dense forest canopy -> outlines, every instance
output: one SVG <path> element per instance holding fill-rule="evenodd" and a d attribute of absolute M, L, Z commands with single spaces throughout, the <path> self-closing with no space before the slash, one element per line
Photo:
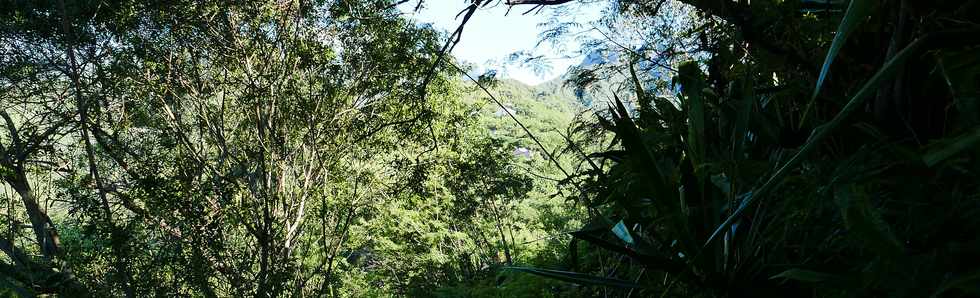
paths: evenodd
<path fill-rule="evenodd" d="M 831 1 L 597 0 L 466 0 L 455 30 L 443 32 L 404 15 L 448 0 L 144 1 L 0 0 L 0 294 L 13 297 L 255 296 L 568 297 L 971 297 L 980 295 L 980 88 L 980 1 L 840 0 Z M 557 79 L 531 87 L 453 58 L 452 49 L 467 40 L 468 21 L 499 5 L 519 13 L 548 17 L 538 28 L 541 44 L 578 43 L 578 50 L 564 54 L 583 60 Z M 506 60 L 521 67 L 548 68 L 548 58 L 521 50 Z M 600 10 L 598 20 L 580 21 L 574 15 Z"/>

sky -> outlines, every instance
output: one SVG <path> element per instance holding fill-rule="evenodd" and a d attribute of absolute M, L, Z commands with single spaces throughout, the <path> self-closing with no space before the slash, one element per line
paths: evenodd
<path fill-rule="evenodd" d="M 535 14 L 521 15 L 532 7 L 527 5 L 514 7 L 507 15 L 507 6 L 501 3 L 482 8 L 473 15 L 465 27 L 461 41 L 452 52 L 455 57 L 466 62 L 476 64 L 479 69 L 496 69 L 500 77 L 515 79 L 529 85 L 535 85 L 561 76 L 570 66 L 580 64 L 582 57 L 567 58 L 561 53 L 544 44 L 534 49 L 539 40 L 538 35 L 542 30 L 538 28 L 538 24 L 546 21 L 549 15 L 546 11 Z M 435 29 L 446 32 L 453 32 L 459 25 L 463 17 L 456 18 L 456 15 L 468 6 L 467 0 L 426 0 L 421 11 L 412 12 L 418 2 L 410 1 L 399 7 L 408 17 L 422 23 L 431 23 Z M 550 63 L 551 69 L 541 75 L 536 74 L 532 69 L 513 65 L 503 68 L 499 66 L 510 54 L 522 50 L 544 56 Z M 566 54 L 578 49 L 576 44 L 565 44 Z"/>

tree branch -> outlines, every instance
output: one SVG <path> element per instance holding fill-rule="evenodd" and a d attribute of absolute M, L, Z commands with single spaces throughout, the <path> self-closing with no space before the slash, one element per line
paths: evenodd
<path fill-rule="evenodd" d="M 564 4 L 575 0 L 507 0 L 505 3 L 508 5 L 557 5 Z"/>

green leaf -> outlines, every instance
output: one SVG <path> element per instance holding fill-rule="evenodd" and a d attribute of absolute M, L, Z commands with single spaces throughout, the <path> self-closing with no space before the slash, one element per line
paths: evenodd
<path fill-rule="evenodd" d="M 645 93 L 643 89 L 643 86 L 637 75 L 633 64 L 631 63 L 629 68 L 632 81 L 636 95 L 638 103 L 642 104 L 646 97 Z"/>
<path fill-rule="evenodd" d="M 618 113 L 620 119 L 631 119 L 629 111 L 615 93 L 614 95 L 615 105 L 615 109 L 616 113 Z"/>
<path fill-rule="evenodd" d="M 16 282 L 9 280 L 5 277 L 0 277 L 0 297 L 36 297 L 37 295 L 29 288 L 20 286 Z"/>
<path fill-rule="evenodd" d="M 701 165 L 704 163 L 705 153 L 705 115 L 703 90 L 706 85 L 704 81 L 703 74 L 695 62 L 689 61 L 681 64 L 678 68 L 678 76 L 677 80 L 680 84 L 682 88 L 682 92 L 686 100 L 686 110 L 688 114 L 689 123 L 687 144 L 693 165 L 696 173 L 700 172 Z"/>
<path fill-rule="evenodd" d="M 814 283 L 826 281 L 831 280 L 836 278 L 836 276 L 830 274 L 807 270 L 793 268 L 795 269 L 790 269 L 769 278 L 772 279 L 780 279 L 780 278 Z"/>
<path fill-rule="evenodd" d="M 976 29 L 952 30 L 936 32 L 915 40 L 899 52 L 882 66 L 856 93 L 841 110 L 828 122 L 815 128 L 806 142 L 793 157 L 781 167 L 763 184 L 755 190 L 747 193 L 737 209 L 723 222 L 715 230 L 705 243 L 705 247 L 720 235 L 752 204 L 759 198 L 763 198 L 771 191 L 783 182 L 784 178 L 801 163 L 807 155 L 818 147 L 821 142 L 829 136 L 831 132 L 842 124 L 848 117 L 862 106 L 865 102 L 877 89 L 882 82 L 894 76 L 899 66 L 904 64 L 910 58 L 927 49 L 945 46 L 968 45 L 980 43 L 978 36 L 980 30 Z"/>
<path fill-rule="evenodd" d="M 744 151 L 744 146 L 746 141 L 750 117 L 755 100 L 756 100 L 753 87 L 750 80 L 743 78 L 739 78 L 736 85 L 739 89 L 739 98 L 737 104 L 737 111 L 734 129 L 732 137 L 733 147 L 733 157 L 736 161 L 741 159 Z"/>
<path fill-rule="evenodd" d="M 643 248 L 648 246 L 640 239 L 636 242 L 635 249 L 628 248 L 624 245 L 603 239 L 604 233 L 608 233 L 611 223 L 606 224 L 598 223 L 592 223 L 578 231 L 569 233 L 575 238 L 582 240 L 596 246 L 619 254 L 628 256 L 638 261 L 645 266 L 650 268 L 675 273 L 680 272 L 685 269 L 685 264 L 662 256 L 652 255 L 657 251 L 647 250 Z"/>
<path fill-rule="evenodd" d="M 980 73 L 980 49 L 974 49 L 965 50 L 957 50 L 943 51 L 937 55 L 937 66 L 953 96 L 955 105 L 959 115 L 959 121 L 963 127 L 969 127 L 980 124 L 980 80 L 976 80 L 976 75 Z"/>
<path fill-rule="evenodd" d="M 880 255 L 888 257 L 897 257 L 903 253 L 903 247 L 891 231 L 887 223 L 883 221 L 877 211 L 871 204 L 869 196 L 860 188 L 854 185 L 849 185 L 835 188 L 835 196 L 842 210 L 843 218 L 847 228 L 857 240 L 863 241 L 868 247 Z"/>
<path fill-rule="evenodd" d="M 658 113 L 660 114 L 668 128 L 672 130 L 678 130 L 683 128 L 685 120 L 681 112 L 667 98 L 661 97 L 653 97 L 654 106 Z"/>
<path fill-rule="evenodd" d="M 654 153 L 650 150 L 643 141 L 639 129 L 629 115 L 628 111 L 623 104 L 614 93 L 615 103 L 615 110 L 611 109 L 615 123 L 616 133 L 616 137 L 620 139 L 626 151 L 630 153 L 632 165 L 637 173 L 642 173 L 646 174 L 649 182 L 650 188 L 656 195 L 664 197 L 672 197 L 676 193 L 666 186 L 666 179 L 667 175 L 663 173 L 657 164 Z"/>
<path fill-rule="evenodd" d="M 871 9 L 872 0 L 852 0 L 849 5 L 847 11 L 840 24 L 835 35 L 822 66 L 812 95 L 803 116 L 805 120 L 820 91 L 829 71 L 830 66 L 845 43 L 850 34 L 856 29 L 861 22 L 866 19 L 870 13 Z"/>
<path fill-rule="evenodd" d="M 975 147 L 980 141 L 980 127 L 978 127 L 969 132 L 959 136 L 953 139 L 948 142 L 944 142 L 940 145 L 928 151 L 922 158 L 926 165 L 933 166 L 961 152 Z"/>
<path fill-rule="evenodd" d="M 605 130 L 615 132 L 616 128 L 614 124 L 607 119 L 601 116 L 597 115 L 596 116 L 596 117 L 600 126 L 601 127 Z"/>
<path fill-rule="evenodd" d="M 504 269 L 530 273 L 539 276 L 587 286 L 603 286 L 619 288 L 642 288 L 641 285 L 631 282 L 623 280 L 596 276 L 573 272 L 534 268 L 528 267 L 504 267 Z"/>
<path fill-rule="evenodd" d="M 588 158 L 593 159 L 591 158 L 608 159 L 617 162 L 621 162 L 627 157 L 629 153 L 623 150 L 607 150 L 609 151 L 598 152 L 587 155 Z"/>
<path fill-rule="evenodd" d="M 13 176 L 14 175 L 14 171 L 8 167 L 1 164 L 0 165 L 0 178 L 5 178 L 9 176 Z"/>
<path fill-rule="evenodd" d="M 980 294 L 980 287 L 977 286 L 980 285 L 980 271 L 976 271 L 956 279 L 947 282 L 940 287 L 937 291 L 933 293 L 931 297 L 937 297 L 945 292 L 950 289 L 956 288 L 961 290 L 975 294 Z"/>

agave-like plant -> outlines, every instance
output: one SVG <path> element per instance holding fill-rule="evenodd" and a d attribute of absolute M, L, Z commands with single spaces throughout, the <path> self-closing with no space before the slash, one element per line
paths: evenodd
<path fill-rule="evenodd" d="M 859 116 L 860 109 L 908 63 L 928 53 L 942 62 L 979 54 L 974 46 L 980 43 L 980 31 L 975 27 L 939 30 L 923 35 L 894 52 L 868 80 L 849 93 L 844 105 L 822 121 L 814 119 L 814 107 L 834 60 L 849 37 L 870 14 L 872 1 L 851 0 L 797 126 L 770 120 L 776 108 L 764 105 L 771 95 L 756 91 L 774 87 L 746 61 L 737 66 L 741 75 L 726 86 L 711 86 L 696 61 L 680 63 L 673 83 L 680 85 L 679 105 L 648 93 L 630 66 L 637 108 L 631 111 L 616 95 L 605 117 L 598 117 L 599 126 L 615 136 L 613 149 L 586 156 L 599 169 L 583 190 L 595 215 L 592 223 L 573 233 L 570 272 L 521 267 L 516 270 L 584 285 L 618 289 L 623 295 L 774 297 L 805 295 L 820 297 L 890 296 L 895 297 L 957 297 L 980 293 L 980 264 L 973 260 L 980 256 L 980 243 L 975 236 L 980 229 L 976 157 L 980 136 L 974 103 L 977 86 L 962 79 L 976 76 L 980 67 L 976 59 L 960 60 L 950 69 L 941 63 L 936 72 L 920 75 L 925 78 L 943 77 L 958 98 L 956 109 L 962 114 L 951 133 L 929 145 L 902 143 L 884 135 L 874 123 Z M 814 122 L 809 137 L 797 145 L 784 145 L 778 132 L 798 130 Z M 845 143 L 827 151 L 828 143 Z M 580 264 L 584 252 L 588 264 Z"/>

